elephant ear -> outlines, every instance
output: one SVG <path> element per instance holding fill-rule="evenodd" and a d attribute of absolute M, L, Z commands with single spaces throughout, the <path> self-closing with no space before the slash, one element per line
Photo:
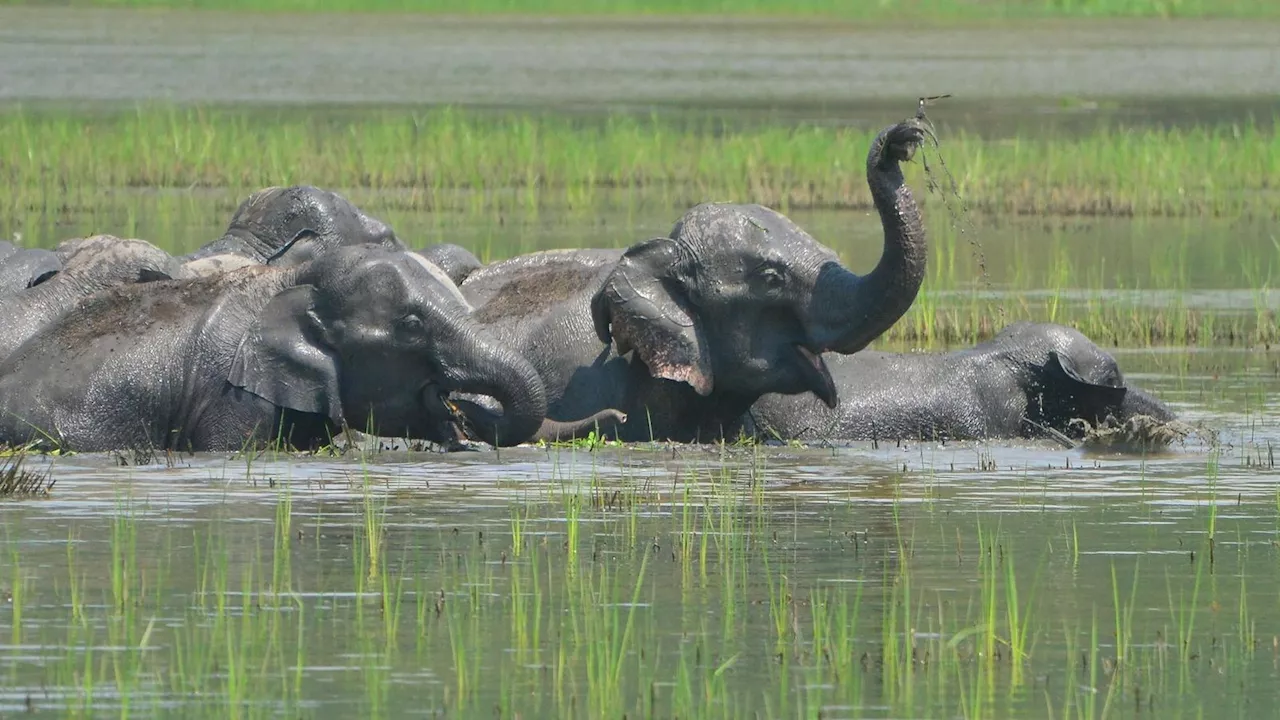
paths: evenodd
<path fill-rule="evenodd" d="M 313 310 L 315 291 L 312 285 L 300 285 L 282 291 L 269 302 L 243 337 L 232 363 L 228 378 L 231 385 L 248 391 L 279 407 L 302 412 L 326 415 L 338 426 L 344 421 L 338 382 L 337 360 L 324 342 L 321 325 Z"/>
<path fill-rule="evenodd" d="M 1099 410 L 1107 408 L 1118 408 L 1123 401 L 1127 392 L 1127 387 L 1098 384 L 1085 379 L 1071 358 L 1056 351 L 1050 351 L 1045 370 L 1056 386 L 1061 388 L 1075 400 L 1074 405 L 1078 408 L 1093 408 Z"/>
<path fill-rule="evenodd" d="M 699 395 L 709 395 L 713 386 L 712 369 L 704 333 L 686 296 L 673 276 L 680 260 L 676 243 L 668 238 L 655 238 L 630 247 L 592 300 L 592 314 L 597 334 L 603 342 L 615 341 L 619 355 L 635 350 L 653 376 L 690 384 Z"/>
<path fill-rule="evenodd" d="M 287 265 L 299 265 L 314 259 L 319 250 L 320 235 L 315 231 L 309 228 L 304 228 L 296 233 L 293 238 L 286 243 L 274 253 L 265 259 L 263 264 L 280 266 Z"/>

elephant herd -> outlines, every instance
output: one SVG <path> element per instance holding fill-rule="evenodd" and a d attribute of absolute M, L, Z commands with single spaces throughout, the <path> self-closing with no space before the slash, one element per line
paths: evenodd
<path fill-rule="evenodd" d="M 1163 403 L 1126 383 L 1114 359 L 1074 329 L 1052 324 L 1016 323 L 975 348 L 940 354 L 862 351 L 910 308 L 924 275 L 927 243 L 919 209 L 900 171 L 926 137 L 920 120 L 910 119 L 882 130 L 869 149 L 865 174 L 884 228 L 883 253 L 872 271 L 861 277 L 842 266 L 836 254 L 779 213 L 757 205 L 706 203 L 688 210 L 667 236 L 641 241 L 623 250 L 583 249 L 540 252 L 485 265 L 456 244 L 409 250 L 392 229 L 333 192 L 306 186 L 262 189 L 240 204 L 223 236 L 187 256 L 173 257 L 144 241 L 98 236 L 68 241 L 50 251 L 0 244 L 0 442 L 15 445 L 38 441 L 82 451 L 135 449 L 235 450 L 272 443 L 303 449 L 323 446 L 345 428 L 454 446 L 466 438 L 504 446 L 597 432 L 622 440 L 712 441 L 746 434 L 785 439 L 974 439 L 1046 436 L 1072 432 L 1072 419 L 1174 418 Z"/>

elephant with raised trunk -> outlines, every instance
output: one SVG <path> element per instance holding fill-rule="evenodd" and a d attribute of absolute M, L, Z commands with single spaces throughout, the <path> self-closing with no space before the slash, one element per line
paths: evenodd
<path fill-rule="evenodd" d="M 189 263 L 213 256 L 228 255 L 247 258 L 256 263 L 278 265 L 297 265 L 336 248 L 348 245 L 376 244 L 399 250 L 406 249 L 389 226 L 366 214 L 339 193 L 310 186 L 268 187 L 251 194 L 236 210 L 223 236 L 180 259 Z M 207 273 L 191 272 L 196 276 Z"/>
<path fill-rule="evenodd" d="M 546 400 L 542 380 L 525 358 L 478 327 L 457 289 L 438 268 L 410 253 L 367 245 L 342 247 L 302 266 L 246 268 L 210 277 L 115 287 L 93 296 L 29 340 L 0 365 L 0 442 L 15 444 L 46 436 L 71 449 L 90 451 L 129 449 L 232 450 L 276 440 L 301 449 L 322 445 L 344 428 L 453 445 L 461 424 L 492 444 L 513 445 L 538 437 L 571 434 L 599 419 L 614 421 L 616 413 L 602 412 L 574 427 L 545 421 Z M 493 398 L 502 412 L 447 397 L 454 391 Z"/>
<path fill-rule="evenodd" d="M 52 273 L 36 285 L 0 298 L 0 360 L 5 357 L 42 328 L 56 321 L 83 299 L 93 294 L 122 283 L 138 283 L 180 277 L 182 269 L 178 261 L 148 242 L 134 239 L 123 239 L 108 235 L 99 235 L 64 242 L 53 252 L 65 260 L 61 270 Z"/>
<path fill-rule="evenodd" d="M 925 271 L 926 237 L 918 209 L 899 165 L 910 158 L 926 136 L 920 120 L 911 119 L 884 129 L 874 141 L 867 157 L 866 174 L 884 229 L 884 251 L 874 271 L 860 277 L 842 266 L 834 253 L 781 214 L 759 205 L 702 204 L 686 212 L 668 236 L 640 242 L 623 251 L 575 250 L 536 253 L 485 266 L 470 273 L 461 286 L 480 323 L 512 343 L 533 363 L 547 386 L 550 418 L 582 417 L 606 408 L 619 408 L 631 418 L 613 432 L 623 440 L 715 441 L 763 394 L 812 392 L 833 407 L 838 397 L 821 352 L 853 353 L 863 348 L 897 320 L 914 300 Z"/>
<path fill-rule="evenodd" d="M 751 408 L 749 422 L 760 436 L 784 439 L 819 440 L 966 440 L 1081 436 L 1081 427 L 1071 420 L 1082 419 L 1095 426 L 1109 416 L 1121 422 L 1143 414 L 1165 424 L 1176 417 L 1164 403 L 1126 382 L 1115 359 L 1075 329 L 1057 324 L 1022 322 L 1007 327 L 990 340 L 970 348 L 946 353 L 893 353 L 868 351 L 849 356 L 826 356 L 841 398 L 835 409 L 801 396 L 766 395 Z"/>

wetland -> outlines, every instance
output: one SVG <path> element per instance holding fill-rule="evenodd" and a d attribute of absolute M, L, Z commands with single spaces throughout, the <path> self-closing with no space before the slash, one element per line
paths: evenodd
<path fill-rule="evenodd" d="M 916 94 L 956 93 L 930 109 L 941 147 L 908 170 L 930 230 L 929 272 L 915 305 L 874 347 L 935 352 L 973 344 L 1018 319 L 1073 324 L 1115 355 L 1126 377 L 1171 405 L 1192 432 L 1158 453 L 1126 454 L 1032 442 L 618 444 L 595 441 L 443 454 L 364 445 L 330 457 L 287 453 L 9 456 L 0 470 L 28 474 L 23 493 L 0 499 L 0 713 L 59 716 L 376 717 L 1261 717 L 1277 706 L 1280 669 L 1280 495 L 1276 272 L 1280 272 L 1280 144 L 1275 135 L 1275 26 L 1179 23 L 1068 33 L 896 29 L 888 35 L 849 29 L 643 20 L 542 22 L 371 16 L 269 16 L 248 33 L 234 15 L 0 8 L 0 237 L 44 248 L 95 231 L 142 238 L 179 253 L 218 237 L 239 200 L 260 186 L 307 183 L 340 190 L 414 246 L 455 241 L 489 261 L 549 247 L 620 247 L 667 231 L 687 206 L 706 200 L 756 201 L 780 208 L 861 273 L 879 252 L 880 230 L 860 169 L 872 132 L 912 111 Z"/>

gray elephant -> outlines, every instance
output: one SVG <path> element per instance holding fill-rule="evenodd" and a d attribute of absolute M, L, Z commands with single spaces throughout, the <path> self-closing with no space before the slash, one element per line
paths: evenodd
<path fill-rule="evenodd" d="M 1070 420 L 1081 418 L 1095 425 L 1109 415 L 1122 422 L 1142 414 L 1164 423 L 1176 418 L 1165 404 L 1139 389 L 1126 384 L 1115 359 L 1075 329 L 1056 324 L 1023 322 L 1008 326 L 989 341 L 967 349 L 946 353 L 891 353 L 866 351 L 853 356 L 826 356 L 842 400 L 832 409 L 803 396 L 766 395 L 754 404 L 749 419 L 758 435 L 783 439 L 834 440 L 896 440 L 1042 438 L 1058 433 L 1079 438 L 1082 430 Z"/>
<path fill-rule="evenodd" d="M 93 451 L 131 449 L 234 450 L 276 440 L 301 449 L 325 444 L 345 426 L 378 434 L 452 444 L 461 424 L 493 444 L 512 445 L 534 438 L 573 434 L 594 423 L 615 421 L 617 412 L 607 411 L 572 425 L 545 421 L 545 391 L 536 371 L 513 349 L 494 340 L 476 325 L 457 291 L 440 270 L 409 253 L 370 245 L 342 247 L 300 267 L 251 267 L 211 277 L 116 287 L 93 296 L 30 339 L 0 365 L 0 442 L 18 444 L 45 436 L 70 449 Z M 451 391 L 491 396 L 502 408 L 501 414 L 466 401 L 450 402 Z"/>
<path fill-rule="evenodd" d="M 0 243 L 0 297 L 14 293 L 36 285 L 51 277 L 62 269 L 62 260 L 52 251 L 36 248 L 20 248 L 6 241 Z"/>
<path fill-rule="evenodd" d="M 425 258 L 446 273 L 454 283 L 460 285 L 472 274 L 484 266 L 482 262 L 471 252 L 465 248 L 455 244 L 443 243 L 426 247 L 415 252 Z"/>
<path fill-rule="evenodd" d="M 187 262 L 218 255 L 238 255 L 262 264 L 285 265 L 300 264 L 330 250 L 346 245 L 378 244 L 399 250 L 406 249 L 389 226 L 366 214 L 339 193 L 310 186 L 269 187 L 256 192 L 243 201 L 234 214 L 224 235 L 181 259 Z"/>
<path fill-rule="evenodd" d="M 778 212 L 757 205 L 703 204 L 689 210 L 667 236 L 638 243 L 626 250 L 566 250 L 537 253 L 491 264 L 470 274 L 461 286 L 480 323 L 516 346 L 533 363 L 547 386 L 550 418 L 582 417 L 605 408 L 620 408 L 631 420 L 611 431 L 622 440 L 715 441 L 763 394 L 812 392 L 832 407 L 837 392 L 820 352 L 855 353 L 896 322 L 914 300 L 925 270 L 926 239 L 919 211 L 899 167 L 925 139 L 920 121 L 912 119 L 885 129 L 874 141 L 867 157 L 867 178 L 884 227 L 884 251 L 874 271 L 860 277 L 841 266 L 836 255 Z"/>
<path fill-rule="evenodd" d="M 0 360 L 5 357 L 42 328 L 54 322 L 83 299 L 95 293 L 122 283 L 148 282 L 178 277 L 181 273 L 181 265 L 167 253 L 142 240 L 117 238 L 107 234 L 64 242 L 55 252 L 65 258 L 63 269 L 36 285 L 0 298 Z"/>

